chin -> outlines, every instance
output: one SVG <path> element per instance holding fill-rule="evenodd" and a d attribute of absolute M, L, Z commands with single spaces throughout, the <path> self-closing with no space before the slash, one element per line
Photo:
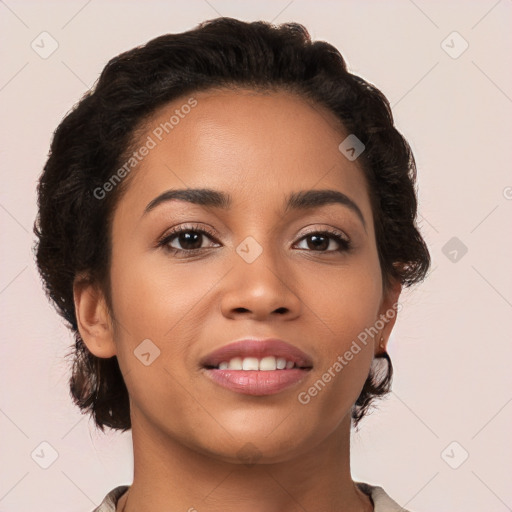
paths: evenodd
<path fill-rule="evenodd" d="M 311 439 L 306 436 L 302 426 L 300 433 L 278 428 L 274 432 L 270 429 L 240 432 L 232 436 L 224 432 L 222 443 L 218 439 L 212 440 L 209 446 L 203 446 L 203 454 L 230 464 L 241 464 L 249 466 L 257 464 L 269 464 L 283 462 L 294 459 L 311 448 Z"/>

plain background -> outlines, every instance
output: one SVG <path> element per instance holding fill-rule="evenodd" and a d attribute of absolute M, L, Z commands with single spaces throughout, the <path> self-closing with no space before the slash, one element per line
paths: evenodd
<path fill-rule="evenodd" d="M 305 24 L 314 39 L 328 40 L 342 52 L 351 70 L 377 85 L 391 101 L 397 126 L 411 144 L 417 160 L 420 209 L 419 224 L 433 257 L 432 270 L 424 283 L 402 294 L 402 308 L 388 349 L 396 371 L 393 392 L 353 435 L 353 478 L 382 486 L 397 502 L 416 512 L 512 511 L 510 424 L 512 415 L 511 357 L 512 259 L 511 217 L 512 189 L 510 137 L 512 121 L 511 38 L 512 2 L 491 0 L 449 2 L 417 0 L 372 1 L 281 1 L 239 2 L 219 0 L 176 2 L 65 1 L 47 2 L 0 1 L 0 29 L 2 64 L 0 71 L 1 161 L 0 218 L 1 227 L 0 302 L 2 336 L 1 347 L 0 447 L 1 453 L 0 512 L 56 511 L 85 512 L 92 510 L 114 486 L 132 483 L 131 433 L 101 432 L 72 405 L 68 392 L 69 367 L 65 357 L 74 340 L 45 298 L 32 257 L 32 226 L 36 213 L 35 184 L 44 164 L 53 132 L 64 115 L 94 83 L 109 58 L 164 33 L 184 31 L 219 15 L 251 21 L 260 19 L 277 23 L 295 21 Z M 44 59 L 40 53 L 51 50 L 52 38 L 59 47 Z"/>

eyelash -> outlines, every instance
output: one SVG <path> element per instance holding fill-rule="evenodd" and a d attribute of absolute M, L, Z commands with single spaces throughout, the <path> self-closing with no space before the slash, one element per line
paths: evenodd
<path fill-rule="evenodd" d="M 162 247 L 171 254 L 176 255 L 180 253 L 188 253 L 189 256 L 192 256 L 203 250 L 211 248 L 179 249 L 169 245 L 172 240 L 183 233 L 198 233 L 207 236 L 216 242 L 214 233 L 207 229 L 196 225 L 190 225 L 177 228 L 168 233 L 157 242 L 157 247 Z M 335 250 L 317 251 L 312 250 L 309 252 L 328 253 L 326 254 L 349 252 L 352 250 L 352 245 L 349 239 L 338 230 L 330 229 L 323 229 L 321 230 L 312 230 L 304 234 L 299 240 L 299 242 L 313 235 L 328 236 L 337 242 L 340 248 Z"/>

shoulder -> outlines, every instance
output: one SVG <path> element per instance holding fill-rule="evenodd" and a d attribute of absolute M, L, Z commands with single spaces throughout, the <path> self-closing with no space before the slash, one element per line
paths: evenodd
<path fill-rule="evenodd" d="M 360 482 L 355 482 L 359 489 L 366 494 L 372 499 L 374 507 L 374 512 L 410 512 L 396 503 L 389 496 L 381 487 L 375 486 Z"/>
<path fill-rule="evenodd" d="M 120 498 L 125 492 L 130 487 L 127 485 L 122 485 L 115 488 L 108 493 L 98 507 L 91 512 L 115 512 L 117 503 Z"/>

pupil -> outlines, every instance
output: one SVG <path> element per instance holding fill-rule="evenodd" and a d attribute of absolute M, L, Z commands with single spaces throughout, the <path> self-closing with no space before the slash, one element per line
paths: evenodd
<path fill-rule="evenodd" d="M 329 241 L 327 237 L 323 236 L 315 235 L 311 235 L 310 238 L 313 242 L 313 248 L 319 249 L 327 249 Z M 316 243 L 319 241 L 320 239 L 320 243 Z"/>
<path fill-rule="evenodd" d="M 180 238 L 180 243 L 182 247 L 191 249 L 200 248 L 201 244 L 199 243 L 198 247 L 190 247 L 190 245 L 198 244 L 196 243 L 201 240 L 200 239 L 201 235 L 200 233 L 196 233 L 186 232 L 187 233 L 182 233 L 179 238 Z"/>

